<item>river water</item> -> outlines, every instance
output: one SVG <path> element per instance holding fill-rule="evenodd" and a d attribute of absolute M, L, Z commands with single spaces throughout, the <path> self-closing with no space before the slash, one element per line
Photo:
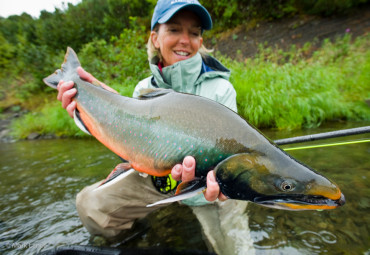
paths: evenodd
<path fill-rule="evenodd" d="M 56 139 L 50 140 L 23 141 L 12 143 L 4 143 L 0 145 L 0 164 L 1 168 L 0 189 L 0 254 L 33 254 L 59 246 L 70 245 L 101 245 L 119 247 L 169 247 L 181 249 L 191 248 L 206 251 L 210 249 L 203 235 L 201 226 L 190 208 L 177 204 L 158 210 L 148 216 L 131 231 L 138 233 L 135 237 L 120 243 L 108 244 L 92 238 L 82 225 L 77 214 L 74 201 L 77 192 L 86 186 L 105 178 L 112 168 L 120 162 L 118 157 L 94 140 Z M 252 245 L 247 254 L 370 254 L 370 143 L 358 144 L 290 151 L 289 154 L 322 173 L 337 183 L 346 197 L 346 205 L 335 210 L 294 212 L 271 209 L 249 203 L 245 211 L 239 217 L 249 217 L 249 235 Z M 370 123 L 353 123 L 341 124 L 335 123 L 321 128 L 291 132 L 263 131 L 267 136 L 274 139 L 317 133 L 366 125 Z M 368 134 L 309 143 L 325 143 L 370 138 Z M 233 253 L 246 254 L 242 246 Z"/>

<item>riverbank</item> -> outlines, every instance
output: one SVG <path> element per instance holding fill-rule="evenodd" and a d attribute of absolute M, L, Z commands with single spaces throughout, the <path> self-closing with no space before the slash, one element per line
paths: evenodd
<path fill-rule="evenodd" d="M 24 115 L 28 113 L 28 111 L 26 110 L 13 110 L 10 108 L 1 114 L 0 123 L 0 143 L 7 143 L 14 142 L 18 139 L 16 139 L 11 135 L 11 123 L 16 120 L 20 118 Z M 58 138 L 55 134 L 51 134 L 43 135 L 36 132 L 32 132 L 25 138 L 26 140 L 45 139 L 53 139 Z"/>

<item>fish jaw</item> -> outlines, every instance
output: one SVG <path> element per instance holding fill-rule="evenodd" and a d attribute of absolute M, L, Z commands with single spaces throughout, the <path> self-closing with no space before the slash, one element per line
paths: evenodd
<path fill-rule="evenodd" d="M 216 179 L 219 184 L 222 193 L 231 199 L 244 200 L 250 201 L 261 205 L 278 209 L 291 210 L 316 210 L 333 209 L 345 204 L 345 199 L 338 186 L 323 176 L 296 161 L 288 159 L 287 163 L 282 160 L 282 164 L 276 164 L 263 154 L 252 152 L 233 155 L 218 164 L 215 169 Z M 290 171 L 285 171 L 289 167 Z"/>
<path fill-rule="evenodd" d="M 295 210 L 293 211 L 302 210 L 321 210 L 334 209 L 345 204 L 345 198 L 342 193 L 338 200 L 333 200 L 328 198 L 316 196 L 303 196 L 299 195 L 293 196 L 295 195 L 284 196 L 286 195 L 276 196 L 255 198 L 253 202 L 263 206 L 277 209 L 288 210 Z"/>

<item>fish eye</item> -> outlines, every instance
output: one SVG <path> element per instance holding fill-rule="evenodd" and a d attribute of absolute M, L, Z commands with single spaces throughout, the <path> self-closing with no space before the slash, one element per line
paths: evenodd
<path fill-rule="evenodd" d="M 288 181 L 283 181 L 280 186 L 283 191 L 292 191 L 294 188 L 294 184 L 292 182 Z"/>

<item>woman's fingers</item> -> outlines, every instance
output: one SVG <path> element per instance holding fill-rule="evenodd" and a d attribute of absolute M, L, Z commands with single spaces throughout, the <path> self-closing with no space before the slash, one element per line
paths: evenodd
<path fill-rule="evenodd" d="M 77 70 L 78 75 L 79 75 L 82 79 L 94 84 L 96 83 L 103 87 L 105 89 L 114 93 L 119 94 L 117 91 L 96 79 L 95 77 L 86 71 L 81 67 L 78 67 Z"/>
<path fill-rule="evenodd" d="M 86 81 L 91 83 L 95 80 L 97 79 L 92 75 L 86 71 L 81 67 L 78 67 L 77 70 L 78 75 L 84 80 L 86 80 Z"/>
<path fill-rule="evenodd" d="M 204 193 L 204 197 L 205 197 L 207 201 L 214 201 L 218 198 L 220 193 L 220 189 L 215 177 L 213 169 L 212 171 L 208 172 L 207 177 L 207 188 L 205 192 Z"/>
<path fill-rule="evenodd" d="M 181 180 L 182 172 L 182 165 L 180 164 L 178 164 L 174 166 L 171 171 L 171 175 L 174 180 L 179 181 Z"/>
<path fill-rule="evenodd" d="M 66 91 L 71 89 L 72 87 L 73 89 L 74 83 L 72 81 L 64 82 L 65 81 L 60 81 L 58 84 L 57 89 L 58 91 L 57 100 L 62 101 L 62 97 L 63 95 Z"/>
<path fill-rule="evenodd" d="M 195 177 L 195 171 L 196 163 L 194 157 L 190 156 L 188 156 L 184 158 L 182 166 L 183 172 L 182 170 L 182 175 L 181 180 L 184 182 L 190 181 L 194 179 Z"/>
<path fill-rule="evenodd" d="M 72 81 L 64 82 L 65 81 L 60 81 L 57 86 L 58 92 L 57 99 L 62 102 L 62 107 L 66 109 L 69 115 L 73 118 L 73 112 L 76 107 L 76 103 L 72 101 L 73 97 L 76 95 L 77 91 L 74 87 L 73 89 L 74 84 Z"/>
<path fill-rule="evenodd" d="M 178 164 L 173 167 L 171 171 L 172 178 L 177 181 L 182 181 L 184 182 L 193 180 L 195 176 L 195 170 L 196 164 L 195 160 L 192 156 L 189 156 L 185 157 L 182 164 Z"/>
<path fill-rule="evenodd" d="M 73 101 L 66 107 L 66 109 L 71 118 L 75 117 L 74 116 L 74 111 L 76 108 L 76 103 L 77 102 Z"/>
<path fill-rule="evenodd" d="M 72 88 L 68 90 L 63 93 L 62 98 L 62 107 L 66 109 L 67 109 L 67 106 L 72 102 L 72 98 L 76 95 L 77 91 L 75 88 Z"/>
<path fill-rule="evenodd" d="M 173 179 L 177 181 L 192 181 L 195 177 L 195 172 L 196 162 L 193 156 L 188 156 L 184 158 L 184 159 L 182 164 L 178 164 L 173 167 L 171 173 Z M 219 185 L 216 180 L 215 175 L 213 170 L 207 173 L 207 188 L 204 194 L 206 200 L 210 201 L 214 201 L 217 199 L 224 201 L 228 199 L 226 196 L 221 193 Z"/>

